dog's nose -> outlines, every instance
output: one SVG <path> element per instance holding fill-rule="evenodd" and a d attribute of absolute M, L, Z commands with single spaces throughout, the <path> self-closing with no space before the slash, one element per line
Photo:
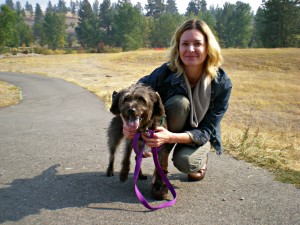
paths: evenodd
<path fill-rule="evenodd" d="M 134 115 L 136 111 L 135 109 L 131 108 L 129 109 L 128 110 L 128 115 Z"/>

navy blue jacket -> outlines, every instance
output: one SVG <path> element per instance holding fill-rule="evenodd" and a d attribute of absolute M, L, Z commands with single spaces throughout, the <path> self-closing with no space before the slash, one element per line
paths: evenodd
<path fill-rule="evenodd" d="M 199 124 L 197 128 L 192 128 L 187 122 L 185 131 L 190 135 L 195 145 L 203 146 L 207 141 L 210 141 L 212 145 L 220 156 L 222 149 L 220 125 L 221 120 L 227 110 L 230 96 L 232 88 L 232 84 L 230 79 L 227 75 L 223 69 L 219 68 L 217 76 L 212 80 L 211 85 L 211 95 L 210 104 L 207 112 L 203 119 Z M 151 74 L 140 79 L 137 83 L 143 83 L 150 86 L 161 95 L 163 103 L 170 97 L 174 95 L 185 95 L 188 99 L 187 88 L 183 76 L 179 76 L 177 75 L 169 69 L 165 62 L 163 65 L 154 70 Z"/>

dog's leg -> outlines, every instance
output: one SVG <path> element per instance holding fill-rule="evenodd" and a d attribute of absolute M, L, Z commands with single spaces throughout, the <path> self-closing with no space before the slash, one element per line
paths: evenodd
<path fill-rule="evenodd" d="M 121 141 L 123 137 L 122 128 L 122 120 L 119 115 L 118 117 L 114 117 L 111 122 L 108 129 L 108 145 L 110 154 L 109 159 L 109 164 L 106 173 L 109 177 L 114 175 L 114 167 L 115 153 L 117 148 L 121 142 Z"/>
<path fill-rule="evenodd" d="M 113 176 L 114 174 L 114 164 L 115 156 L 116 146 L 112 147 L 110 149 L 109 163 L 106 173 L 108 177 Z"/>
<path fill-rule="evenodd" d="M 124 158 L 123 156 L 122 167 L 120 173 L 120 180 L 121 182 L 125 182 L 128 178 L 128 176 L 130 169 L 130 158 L 132 150 L 132 140 L 127 139 L 126 142 L 125 147 Z"/>
<path fill-rule="evenodd" d="M 139 175 L 138 174 L 138 179 L 142 180 L 146 180 L 147 178 L 147 176 L 143 174 L 142 169 L 143 168 L 140 168 Z M 142 149 L 143 142 L 141 141 L 143 140 L 139 140 L 138 145 L 139 147 L 137 148 Z M 136 155 L 135 160 L 137 160 L 137 156 Z"/>
<path fill-rule="evenodd" d="M 124 182 L 125 181 L 128 179 L 128 175 L 130 170 L 130 158 L 132 150 L 132 140 L 127 140 L 126 143 L 125 149 L 124 156 L 122 164 L 122 168 L 120 174 L 120 181 Z M 143 174 L 142 169 L 140 169 L 138 178 L 142 180 L 146 180 L 147 178 L 147 176 Z M 141 142 L 139 142 L 139 150 L 141 146 Z M 137 158 L 136 156 L 135 159 Z"/>
<path fill-rule="evenodd" d="M 156 169 L 155 168 L 153 180 L 152 182 L 151 195 L 154 199 L 161 200 L 162 200 L 167 198 L 168 190 L 167 186 L 165 185 Z M 166 175 L 167 175 L 168 171 L 168 158 L 173 145 L 167 144 L 165 144 L 159 152 L 159 160 L 161 167 Z"/>
<path fill-rule="evenodd" d="M 138 179 L 142 180 L 146 180 L 147 179 L 147 175 L 144 175 L 141 168 L 140 167 L 139 176 L 138 174 Z"/>

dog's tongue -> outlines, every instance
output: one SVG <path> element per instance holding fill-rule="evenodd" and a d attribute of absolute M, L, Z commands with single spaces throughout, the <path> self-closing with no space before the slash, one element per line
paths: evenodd
<path fill-rule="evenodd" d="M 139 117 L 130 117 L 129 120 L 128 125 L 130 128 L 135 130 L 138 129 L 139 125 Z"/>

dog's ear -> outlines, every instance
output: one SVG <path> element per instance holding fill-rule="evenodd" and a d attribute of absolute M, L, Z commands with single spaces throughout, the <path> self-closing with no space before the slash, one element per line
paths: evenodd
<path fill-rule="evenodd" d="M 116 92 L 115 90 L 112 95 L 112 104 L 110 108 L 110 112 L 114 114 L 115 115 L 116 115 L 120 114 L 119 103 L 120 98 L 124 92 L 125 91 Z"/>
<path fill-rule="evenodd" d="M 160 97 L 158 93 L 156 91 L 155 94 L 155 100 L 153 112 L 153 116 L 161 117 L 165 115 L 165 113 L 164 106 Z"/>

